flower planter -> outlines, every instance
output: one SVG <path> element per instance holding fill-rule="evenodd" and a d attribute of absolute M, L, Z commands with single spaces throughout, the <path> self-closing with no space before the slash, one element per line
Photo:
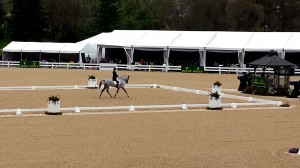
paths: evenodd
<path fill-rule="evenodd" d="M 222 85 L 218 86 L 219 85 L 212 85 L 212 89 L 211 92 L 218 92 L 220 95 L 222 92 Z"/>
<path fill-rule="evenodd" d="M 221 109 L 222 108 L 221 105 L 221 97 L 217 98 L 210 96 L 209 97 L 209 103 L 208 107 L 211 109 Z"/>
<path fill-rule="evenodd" d="M 97 79 L 88 79 L 88 88 L 97 88 Z"/>
<path fill-rule="evenodd" d="M 48 110 L 47 110 L 46 114 L 55 114 L 53 115 L 58 114 L 62 114 L 60 111 L 60 101 L 61 100 L 57 101 L 48 100 L 48 105 L 47 103 L 48 107 L 47 105 Z"/>

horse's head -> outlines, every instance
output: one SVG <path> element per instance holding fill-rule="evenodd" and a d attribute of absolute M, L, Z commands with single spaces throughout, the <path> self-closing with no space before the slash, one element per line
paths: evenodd
<path fill-rule="evenodd" d="M 124 75 L 120 77 L 127 85 L 130 77 L 130 76 L 131 75 Z"/>

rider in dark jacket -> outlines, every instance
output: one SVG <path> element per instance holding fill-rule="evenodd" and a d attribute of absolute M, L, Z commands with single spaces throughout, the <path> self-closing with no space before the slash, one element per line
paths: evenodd
<path fill-rule="evenodd" d="M 118 88 L 119 82 L 117 79 L 119 76 L 117 75 L 116 68 L 114 67 L 113 71 L 112 75 L 113 73 L 112 80 L 115 81 L 116 81 L 117 85 L 116 84 L 116 88 Z"/>

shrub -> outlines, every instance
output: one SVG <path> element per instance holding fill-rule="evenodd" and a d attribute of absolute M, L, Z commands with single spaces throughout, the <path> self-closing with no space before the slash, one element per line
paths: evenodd
<path fill-rule="evenodd" d="M 61 99 L 57 96 L 50 96 L 49 98 L 48 96 L 48 101 L 51 101 L 56 102 L 60 100 Z"/>
<path fill-rule="evenodd" d="M 223 84 L 219 81 L 217 81 L 212 84 L 220 87 L 222 85 Z"/>
<path fill-rule="evenodd" d="M 254 90 L 255 89 L 251 86 L 247 86 L 244 90 L 243 93 L 249 94 L 253 94 Z"/>
<path fill-rule="evenodd" d="M 87 78 L 90 79 L 95 79 L 97 78 L 93 75 L 91 75 Z"/>

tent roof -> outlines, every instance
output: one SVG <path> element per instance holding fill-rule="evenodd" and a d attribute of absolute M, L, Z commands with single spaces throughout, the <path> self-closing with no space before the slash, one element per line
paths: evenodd
<path fill-rule="evenodd" d="M 182 31 L 180 35 L 169 47 L 171 49 L 183 50 L 186 49 L 204 49 L 204 48 L 214 36 L 215 36 L 216 32 L 210 31 Z"/>
<path fill-rule="evenodd" d="M 70 43 L 68 44 L 60 50 L 60 53 L 96 53 L 97 51 L 96 49 L 95 51 L 95 47 L 94 49 L 90 44 L 78 43 Z"/>
<path fill-rule="evenodd" d="M 41 49 L 41 52 L 48 53 L 59 53 L 62 48 L 71 43 L 49 43 Z"/>
<path fill-rule="evenodd" d="M 101 46 L 118 47 L 132 47 L 132 45 L 140 39 L 146 32 L 146 30 L 115 30 L 104 40 L 97 43 Z"/>
<path fill-rule="evenodd" d="M 164 31 L 148 30 L 144 35 L 144 36 L 137 41 L 133 46 L 136 49 L 165 49 L 173 43 L 181 34 L 181 32 L 179 31 Z"/>
<path fill-rule="evenodd" d="M 12 41 L 12 42 L 8 44 L 8 45 L 3 48 L 3 51 L 6 52 L 21 52 L 24 47 L 30 43 L 28 42 L 22 42 Z"/>
<path fill-rule="evenodd" d="M 215 36 L 206 47 L 207 50 L 234 50 L 239 51 L 237 50 L 242 50 L 252 36 L 253 34 L 253 32 L 217 32 Z"/>
<path fill-rule="evenodd" d="M 113 33 L 101 33 L 97 35 L 81 41 L 77 42 L 78 43 L 82 43 L 89 44 L 87 43 L 92 44 L 96 44 L 100 43 L 104 41 L 108 38 L 109 38 L 109 36 Z"/>
<path fill-rule="evenodd" d="M 286 44 L 286 46 L 284 48 L 285 51 L 288 52 L 299 52 L 300 50 L 300 34 L 299 32 L 296 32 L 292 33 L 292 34 L 290 38 Z"/>
<path fill-rule="evenodd" d="M 276 67 L 277 65 L 277 67 L 282 66 L 293 66 L 294 64 L 288 61 L 281 58 L 272 51 L 271 50 L 269 54 L 254 61 L 249 63 L 249 65 L 262 66 Z"/>
<path fill-rule="evenodd" d="M 277 51 L 281 51 L 285 48 L 284 47 L 292 34 L 291 32 L 255 32 L 251 38 L 248 42 L 244 47 L 244 50 L 247 51 L 269 51 L 273 49 L 273 50 Z"/>
<path fill-rule="evenodd" d="M 42 48 L 46 46 L 47 45 L 49 44 L 45 42 L 28 42 L 28 44 L 21 49 L 21 52 L 40 52 Z"/>

